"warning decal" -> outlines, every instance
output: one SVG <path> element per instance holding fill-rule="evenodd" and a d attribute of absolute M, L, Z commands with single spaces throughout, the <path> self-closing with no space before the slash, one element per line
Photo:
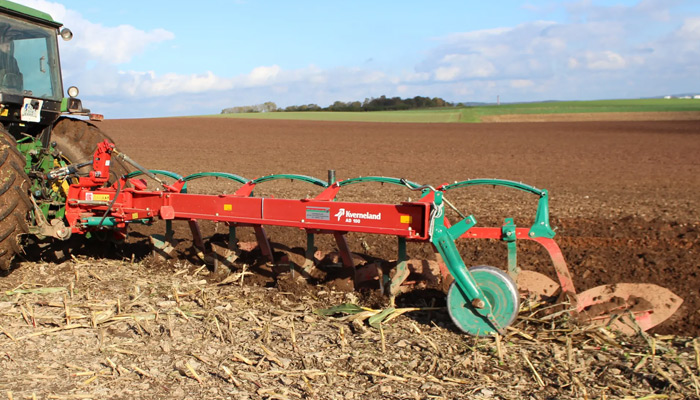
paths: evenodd
<path fill-rule="evenodd" d="M 330 221 L 330 209 L 322 207 L 306 207 L 306 220 L 317 220 Z"/>

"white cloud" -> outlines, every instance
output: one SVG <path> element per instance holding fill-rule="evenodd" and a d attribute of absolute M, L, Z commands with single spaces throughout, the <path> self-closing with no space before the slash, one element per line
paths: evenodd
<path fill-rule="evenodd" d="M 229 89 L 234 86 L 231 81 L 215 76 L 212 72 L 207 72 L 203 74 L 182 75 L 173 73 L 169 73 L 159 76 L 152 72 L 145 74 L 134 72 L 129 73 L 135 78 L 134 86 L 139 88 L 139 94 L 151 97 L 164 96 L 182 93 L 197 93 Z"/>
<path fill-rule="evenodd" d="M 500 94 L 505 98 L 532 100 L 557 98 L 562 99 L 618 98 L 625 96 L 646 96 L 669 92 L 681 92 L 700 89 L 693 86 L 700 69 L 700 17 L 691 15 L 680 16 L 669 11 L 674 4 L 658 0 L 645 0 L 633 6 L 598 6 L 586 0 L 567 4 L 571 22 L 534 21 L 507 28 L 452 34 L 443 38 L 440 45 L 434 48 L 416 68 L 420 73 L 431 73 L 435 81 L 455 87 L 447 93 L 458 97 L 464 88 L 457 89 L 457 85 L 469 87 L 473 95 L 488 99 Z"/>
<path fill-rule="evenodd" d="M 439 62 L 439 66 L 435 71 L 435 79 L 439 81 L 447 81 L 467 78 L 486 77 L 490 76 L 496 73 L 496 68 L 485 55 L 479 54 L 446 54 Z"/>
<path fill-rule="evenodd" d="M 74 32 L 74 37 L 68 46 L 61 46 L 62 52 L 66 55 L 65 59 L 74 58 L 85 61 L 95 60 L 101 63 L 112 64 L 120 64 L 128 62 L 135 56 L 142 53 L 151 46 L 175 38 L 174 34 L 164 29 L 156 29 L 145 31 L 129 25 L 121 25 L 114 27 L 108 27 L 86 20 L 79 12 L 71 10 L 60 4 L 42 0 L 23 0 L 22 4 L 47 12 L 56 20 L 62 23 Z"/>
<path fill-rule="evenodd" d="M 688 39 L 693 40 L 700 40 L 700 17 L 689 18 L 685 19 L 682 26 L 679 31 L 679 35 Z"/>
<path fill-rule="evenodd" d="M 620 55 L 612 51 L 607 51 L 597 52 L 587 51 L 583 56 L 583 60 L 586 67 L 592 70 L 617 70 L 625 68 L 627 64 L 624 58 Z"/>
<path fill-rule="evenodd" d="M 274 65 L 269 67 L 265 66 L 255 67 L 248 76 L 247 79 L 247 83 L 250 85 L 256 86 L 268 84 L 274 82 L 280 73 L 281 69 L 278 65 Z"/>
<path fill-rule="evenodd" d="M 143 53 L 150 46 L 165 41 L 174 39 L 174 34 L 163 29 L 156 29 L 149 31 L 144 31 L 128 25 L 120 25 L 116 27 L 106 27 L 99 24 L 94 24 L 76 17 L 77 26 L 73 30 L 75 34 L 75 42 L 72 46 L 73 51 L 84 51 L 89 59 L 95 59 L 101 62 L 112 64 L 120 64 L 128 62 L 136 55 Z"/>
<path fill-rule="evenodd" d="M 461 34 L 452 34 L 445 38 L 443 44 L 433 49 L 422 63 L 417 67 L 419 71 L 432 73 L 435 79 L 442 82 L 469 79 L 508 79 L 548 73 L 551 66 L 550 62 L 556 59 L 556 54 L 566 49 L 566 42 L 555 31 L 559 26 L 553 22 L 536 21 L 531 23 L 522 24 L 512 28 L 501 28 Z"/>
<path fill-rule="evenodd" d="M 435 79 L 439 81 L 449 81 L 456 80 L 459 76 L 461 72 L 461 68 L 454 66 L 450 67 L 438 67 L 435 71 Z"/>

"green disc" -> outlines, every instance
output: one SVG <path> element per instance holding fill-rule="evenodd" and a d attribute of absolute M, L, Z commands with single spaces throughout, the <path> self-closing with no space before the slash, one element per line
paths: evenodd
<path fill-rule="evenodd" d="M 480 289 L 491 305 L 493 318 L 503 328 L 510 325 L 515 319 L 519 310 L 519 296 L 516 285 L 512 279 L 501 269 L 489 266 L 478 266 L 468 269 Z M 471 302 L 453 281 L 449 289 L 447 297 L 447 304 L 449 315 L 458 328 L 466 333 L 477 336 L 485 336 L 492 335 L 496 330 L 493 325 L 472 306 Z"/>

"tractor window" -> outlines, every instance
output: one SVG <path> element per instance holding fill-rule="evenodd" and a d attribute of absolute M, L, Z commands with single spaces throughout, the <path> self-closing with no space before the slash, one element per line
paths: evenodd
<path fill-rule="evenodd" d="M 63 96 L 60 80 L 59 62 L 57 49 L 56 30 L 27 22 L 4 15 L 0 15 L 0 91 L 53 100 L 61 100 Z"/>

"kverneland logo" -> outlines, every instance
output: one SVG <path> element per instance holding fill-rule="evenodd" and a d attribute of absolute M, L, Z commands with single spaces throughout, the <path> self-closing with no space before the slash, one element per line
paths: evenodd
<path fill-rule="evenodd" d="M 343 208 L 342 208 L 334 215 L 340 222 L 341 218 L 352 219 L 377 220 L 381 220 L 381 213 L 374 214 L 369 212 L 360 213 L 352 212 Z"/>

